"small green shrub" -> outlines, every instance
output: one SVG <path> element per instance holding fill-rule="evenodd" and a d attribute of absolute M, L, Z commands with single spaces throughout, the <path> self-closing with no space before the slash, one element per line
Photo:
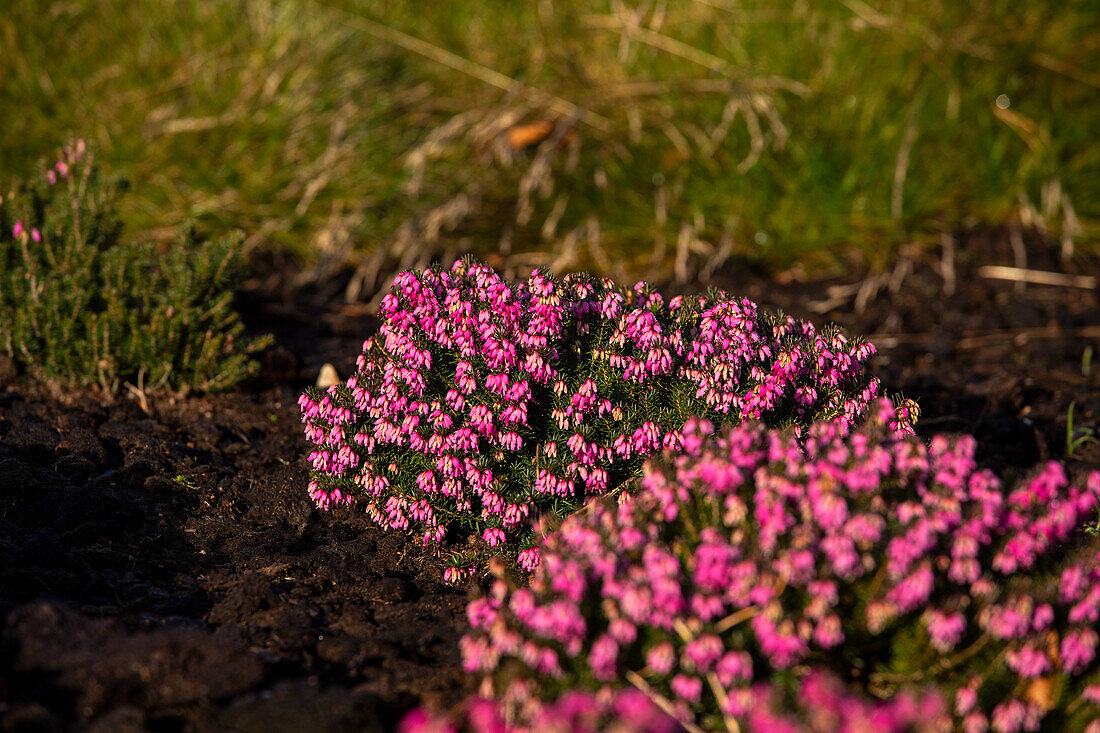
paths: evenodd
<path fill-rule="evenodd" d="M 243 274 L 238 237 L 203 242 L 193 231 L 184 232 L 177 246 L 161 252 L 149 244 L 121 241 L 122 224 L 114 208 L 123 183 L 102 179 L 82 140 L 65 147 L 59 160 L 31 184 L 0 199 L 0 347 L 38 378 L 68 385 L 98 385 L 112 394 L 123 381 L 135 381 L 154 389 L 223 391 L 255 373 L 259 366 L 248 357 L 269 343 L 269 338 L 241 339 L 243 327 L 230 303 Z"/>

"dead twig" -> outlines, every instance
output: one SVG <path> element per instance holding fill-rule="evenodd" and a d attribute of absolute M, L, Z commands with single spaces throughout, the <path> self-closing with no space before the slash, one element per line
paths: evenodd
<path fill-rule="evenodd" d="M 137 384 L 125 383 L 127 389 L 136 400 L 142 412 L 147 415 L 151 414 L 147 399 L 147 395 L 144 382 L 145 368 L 143 367 L 138 371 Z"/>
<path fill-rule="evenodd" d="M 723 633 L 731 628 L 751 619 L 760 613 L 761 609 L 756 606 L 750 606 L 741 609 L 727 616 L 719 621 L 715 626 L 716 632 Z"/>
<path fill-rule="evenodd" d="M 1097 285 L 1097 278 L 1092 276 L 1066 274 L 1054 272 L 1028 269 L 1023 267 L 1014 267 L 990 265 L 979 267 L 978 272 L 979 277 L 1012 281 L 1018 283 L 1025 283 L 1063 287 L 1071 287 L 1085 289 L 1095 289 Z"/>
<path fill-rule="evenodd" d="M 692 723 L 678 719 L 673 706 L 669 700 L 655 690 L 636 672 L 632 670 L 626 670 L 626 676 L 628 681 L 649 698 L 663 711 L 682 725 L 690 733 L 703 733 L 703 729 Z"/>

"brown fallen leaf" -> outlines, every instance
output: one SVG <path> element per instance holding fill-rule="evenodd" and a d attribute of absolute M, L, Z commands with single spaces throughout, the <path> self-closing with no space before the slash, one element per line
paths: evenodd
<path fill-rule="evenodd" d="M 1024 695 L 1024 699 L 1035 704 L 1044 712 L 1051 710 L 1055 705 L 1060 694 L 1060 687 L 1057 677 L 1053 676 L 1034 678 L 1029 684 Z"/>
<path fill-rule="evenodd" d="M 515 125 L 506 132 L 507 143 L 514 150 L 520 150 L 542 142 L 553 134 L 555 130 L 555 124 L 546 120 L 524 124 Z M 567 129 L 562 137 L 562 143 L 570 143 L 576 138 L 576 132 L 572 129 Z"/>

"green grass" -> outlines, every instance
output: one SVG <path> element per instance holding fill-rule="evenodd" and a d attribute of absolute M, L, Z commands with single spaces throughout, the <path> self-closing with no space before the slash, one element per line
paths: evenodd
<path fill-rule="evenodd" d="M 370 0 L 149 0 L 138 14 L 122 0 L 13 0 L 0 15 L 0 184 L 32 171 L 37 160 L 75 133 L 90 138 L 105 164 L 135 183 L 124 216 L 132 232 L 170 240 L 178 224 L 193 218 L 212 234 L 238 226 L 250 233 L 248 244 L 290 252 L 310 262 L 359 261 L 374 254 L 378 268 L 418 265 L 443 253 L 506 251 L 519 263 L 602 269 L 624 277 L 693 272 L 732 256 L 771 271 L 802 263 L 813 274 L 853 262 L 885 267 L 905 242 L 937 248 L 941 232 L 1022 221 L 1064 239 L 1067 258 L 1092 255 L 1100 238 L 1100 35 L 1100 14 L 1092 0 L 960 3 L 941 1 L 778 3 L 726 0 L 673 0 L 632 4 L 570 1 L 411 4 Z M 508 126 L 544 120 L 558 123 L 559 138 L 517 151 L 504 144 Z"/>

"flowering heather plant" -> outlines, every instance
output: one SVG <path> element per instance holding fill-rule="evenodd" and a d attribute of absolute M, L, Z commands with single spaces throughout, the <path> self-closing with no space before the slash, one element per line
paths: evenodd
<path fill-rule="evenodd" d="M 760 312 L 754 303 L 722 294 L 665 300 L 642 283 L 627 291 L 606 280 L 575 274 L 558 281 L 536 271 L 525 284 L 511 285 L 488 267 L 460 260 L 450 272 L 435 269 L 400 274 L 380 307 L 383 323 L 378 334 L 365 342 L 355 375 L 325 391 L 309 390 L 299 399 L 306 436 L 315 446 L 310 494 L 321 508 L 361 500 L 368 514 L 383 527 L 420 532 L 424 542 L 474 541 L 455 557 L 449 580 L 470 572 L 479 557 L 504 553 L 529 571 L 539 564 L 533 528 L 544 511 L 567 516 L 589 496 L 614 491 L 638 474 L 643 458 L 658 450 L 679 448 L 685 419 L 698 414 L 723 423 L 757 418 L 768 425 L 801 428 L 813 421 L 833 417 L 846 426 L 859 418 L 881 389 L 865 368 L 875 348 L 832 327 L 821 331 L 789 316 Z M 912 416 L 905 406 L 897 419 L 903 428 Z"/>
<path fill-rule="evenodd" d="M 189 231 L 167 252 L 158 252 L 151 243 L 121 241 L 122 225 L 115 207 L 121 183 L 102 179 L 84 140 L 75 140 L 34 180 L 0 198 L 0 350 L 22 363 L 36 377 L 69 385 L 98 385 L 108 392 L 115 392 L 123 381 L 132 381 L 142 387 L 223 391 L 258 372 L 260 366 L 250 357 L 270 343 L 270 338 L 243 339 L 243 326 L 232 306 L 233 292 L 244 277 L 238 238 L 204 242 Z"/>
<path fill-rule="evenodd" d="M 412 711 L 401 722 L 398 733 L 458 733 L 465 730 L 474 733 L 601 733 L 675 733 L 684 729 L 677 721 L 663 712 L 649 697 L 635 689 L 625 689 L 614 693 L 596 694 L 586 691 L 567 692 L 555 701 L 547 702 L 529 699 L 523 709 L 513 711 L 500 701 L 484 698 L 473 698 L 463 703 L 455 715 L 449 716 L 438 715 L 422 708 Z"/>
<path fill-rule="evenodd" d="M 516 708 L 503 701 L 482 698 L 466 701 L 452 717 L 436 715 L 424 709 L 417 709 L 406 716 L 399 729 L 400 733 L 517 733 L 555 731 L 574 733 L 601 733 L 606 730 L 621 733 L 670 733 L 683 730 L 698 731 L 697 725 L 687 728 L 666 710 L 671 703 L 651 692 L 632 688 L 615 689 L 605 688 L 596 693 L 574 690 L 548 703 L 529 697 L 525 706 Z M 746 733 L 937 733 L 950 729 L 950 716 L 943 698 L 933 692 L 918 696 L 904 691 L 888 701 L 873 701 L 847 690 L 835 676 L 816 670 L 803 677 L 794 691 L 783 690 L 778 685 L 756 684 L 750 690 L 749 711 L 738 728 Z"/>
<path fill-rule="evenodd" d="M 668 698 L 681 720 L 713 728 L 752 715 L 751 683 L 796 677 L 808 666 L 831 669 L 884 699 L 905 684 L 936 685 L 951 703 L 956 722 L 964 731 L 1084 730 L 1100 713 L 1097 622 L 1100 618 L 1100 542 L 1083 531 L 1100 503 L 1100 473 L 1092 472 L 1081 485 L 1070 485 L 1060 464 L 1052 463 L 1014 487 L 975 465 L 973 438 L 934 437 L 930 447 L 890 429 L 894 407 L 882 401 L 864 424 L 853 429 L 838 421 L 812 426 L 803 441 L 753 422 L 714 436 L 711 423 L 696 420 L 684 428 L 681 453 L 647 465 L 640 492 L 617 505 L 604 501 L 569 519 L 543 545 L 542 565 L 527 588 L 514 589 L 501 580 L 467 607 L 472 630 L 461 642 L 467 671 L 484 673 L 502 687 L 537 678 L 545 695 L 563 688 L 634 684 Z"/>

